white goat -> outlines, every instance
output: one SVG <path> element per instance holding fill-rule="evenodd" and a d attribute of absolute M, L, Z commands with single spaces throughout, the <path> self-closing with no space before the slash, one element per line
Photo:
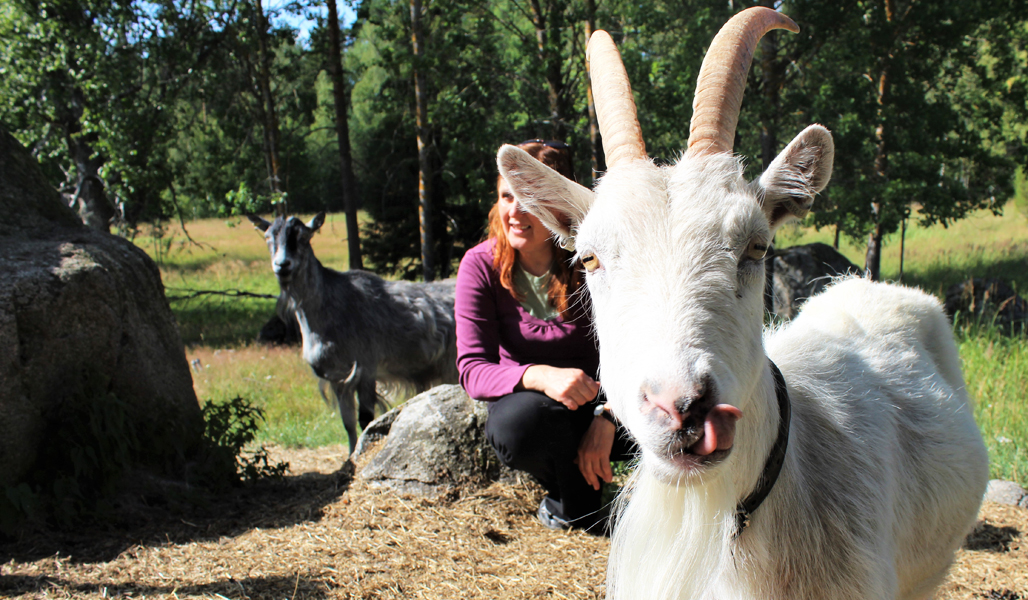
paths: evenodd
<path fill-rule="evenodd" d="M 756 182 L 745 182 L 741 162 L 731 152 L 746 74 L 758 39 L 771 28 L 797 29 L 790 19 L 772 10 L 755 7 L 734 17 L 714 40 L 700 70 L 687 154 L 673 166 L 658 167 L 647 158 L 627 77 L 614 44 L 606 33 L 598 30 L 588 45 L 591 73 L 609 169 L 593 192 L 565 179 L 515 147 L 504 146 L 497 161 L 519 202 L 543 221 L 563 244 L 573 244 L 585 267 L 600 347 L 602 384 L 613 410 L 640 443 L 642 455 L 615 528 L 608 572 L 609 598 L 927 599 L 943 579 L 955 552 L 974 522 L 987 481 L 988 457 L 972 415 L 949 325 L 936 299 L 916 290 L 853 278 L 842 280 L 809 301 L 795 321 L 762 337 L 764 254 L 776 228 L 787 219 L 804 215 L 831 175 L 834 146 L 827 129 L 813 124 L 793 140 Z"/>

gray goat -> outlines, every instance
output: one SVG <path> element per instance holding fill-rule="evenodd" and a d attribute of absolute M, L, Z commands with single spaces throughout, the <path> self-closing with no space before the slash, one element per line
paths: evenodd
<path fill-rule="evenodd" d="M 321 380 L 322 396 L 326 381 L 336 398 L 352 452 L 357 440 L 355 394 L 359 402 L 359 422 L 362 429 L 374 418 L 376 405 L 385 405 L 376 390 L 376 381 L 400 387 L 413 387 L 418 393 L 440 383 L 457 383 L 454 310 L 454 282 L 417 283 L 388 281 L 366 271 L 340 272 L 324 267 L 315 256 L 310 242 L 312 237 L 324 223 L 325 213 L 319 213 L 307 225 L 295 217 L 277 217 L 273 223 L 252 215 L 247 216 L 258 230 L 263 232 L 271 254 L 272 266 L 290 310 L 294 313 L 303 337 L 303 358 Z"/>

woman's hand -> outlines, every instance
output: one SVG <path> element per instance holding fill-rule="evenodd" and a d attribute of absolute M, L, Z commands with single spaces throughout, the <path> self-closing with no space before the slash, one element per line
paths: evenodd
<path fill-rule="evenodd" d="M 610 458 L 616 431 L 616 426 L 603 417 L 595 417 L 581 440 L 578 450 L 578 455 L 575 461 L 585 479 L 595 490 L 599 490 L 603 481 L 610 483 L 613 476 Z"/>
<path fill-rule="evenodd" d="M 564 405 L 570 410 L 574 410 L 590 402 L 597 397 L 600 387 L 599 383 L 579 369 L 573 368 L 559 368 L 546 365 L 531 365 L 522 376 L 521 384 L 524 389 L 539 391 Z"/>

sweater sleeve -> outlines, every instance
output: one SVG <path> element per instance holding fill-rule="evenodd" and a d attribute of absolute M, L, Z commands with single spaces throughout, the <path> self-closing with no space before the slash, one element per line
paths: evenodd
<path fill-rule="evenodd" d="M 457 365 L 461 384 L 471 397 L 481 400 L 491 401 L 514 392 L 529 364 L 521 365 L 502 365 L 500 359 L 500 326 L 497 310 L 497 291 L 507 292 L 492 281 L 490 264 L 486 253 L 469 251 L 460 265 L 457 277 L 455 307 L 457 342 Z"/>

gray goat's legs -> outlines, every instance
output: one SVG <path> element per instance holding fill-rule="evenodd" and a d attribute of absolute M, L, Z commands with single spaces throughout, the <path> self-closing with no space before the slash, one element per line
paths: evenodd
<path fill-rule="evenodd" d="M 375 373 L 370 373 L 362 369 L 357 386 L 359 421 L 362 431 L 375 417 L 375 409 L 378 402 L 378 397 L 376 386 Z"/>
<path fill-rule="evenodd" d="M 332 385 L 337 402 L 340 414 L 348 437 L 349 449 L 352 455 L 356 445 L 358 436 L 357 427 L 356 403 L 353 386 L 344 381 L 342 382 L 333 382 Z"/>

